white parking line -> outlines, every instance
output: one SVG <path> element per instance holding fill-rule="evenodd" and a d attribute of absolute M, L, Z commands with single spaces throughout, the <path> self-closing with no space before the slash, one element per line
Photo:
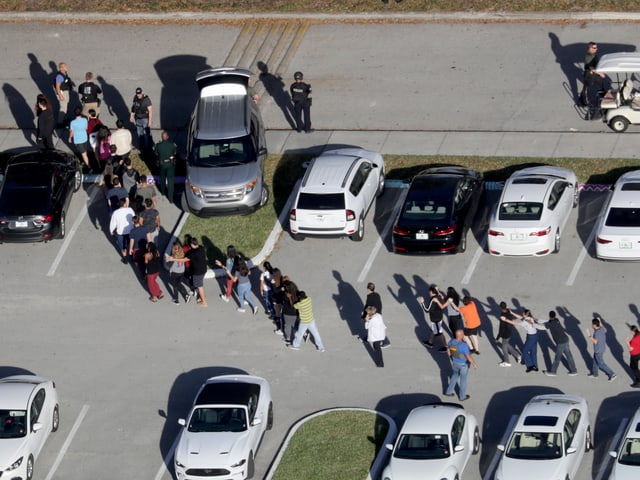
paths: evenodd
<path fill-rule="evenodd" d="M 598 474 L 595 478 L 595 480 L 600 480 L 603 478 L 612 457 L 609 456 L 608 452 L 612 450 L 617 446 L 625 428 L 626 428 L 629 418 L 623 418 L 615 434 L 612 438 L 605 452 L 605 459 L 602 463 L 598 472 Z"/>
<path fill-rule="evenodd" d="M 594 239 L 596 232 L 596 226 L 595 224 L 587 240 L 583 246 L 578 257 L 574 266 L 566 282 L 566 286 L 573 286 L 574 283 L 582 264 Z M 604 202 L 598 218 L 602 215 L 607 205 L 609 196 Z M 611 195 L 611 192 L 608 194 Z"/>
<path fill-rule="evenodd" d="M 170 463 L 172 458 L 179 439 L 181 435 L 177 435 L 170 449 L 167 454 L 163 460 L 164 460 L 155 477 L 155 480 L 160 480 L 164 476 L 165 472 L 169 472 L 168 466 Z"/>
<path fill-rule="evenodd" d="M 483 480 L 491 480 L 500 458 L 503 452 L 497 449 L 493 457 L 488 469 L 483 478 Z M 512 415 L 503 435 L 499 443 L 500 444 L 504 445 L 508 439 L 508 437 L 513 428 L 515 424 L 517 419 L 517 415 Z"/>
<path fill-rule="evenodd" d="M 463 284 L 468 284 L 470 281 L 473 273 L 486 246 L 486 237 L 483 237 L 480 245 L 474 254 L 470 263 L 461 282 Z"/>
<path fill-rule="evenodd" d="M 379 236 L 374 247 L 357 280 L 358 283 L 362 283 L 366 278 L 379 251 L 383 244 L 383 239 L 386 238 L 398 214 L 398 212 L 402 205 L 406 196 L 407 190 L 403 188 L 397 200 L 393 210 L 386 223 L 383 230 Z"/>
<path fill-rule="evenodd" d="M 73 237 L 79 226 L 88 212 L 88 206 L 92 204 L 97 194 L 100 190 L 99 188 L 95 188 L 87 201 L 67 234 L 64 241 L 47 274 L 48 277 L 52 277 L 55 273 L 61 261 L 73 238 Z"/>
<path fill-rule="evenodd" d="M 81 423 L 88 412 L 89 405 L 84 404 L 76 420 L 63 445 L 54 463 L 46 476 L 45 480 L 51 480 L 59 466 L 71 443 Z"/>

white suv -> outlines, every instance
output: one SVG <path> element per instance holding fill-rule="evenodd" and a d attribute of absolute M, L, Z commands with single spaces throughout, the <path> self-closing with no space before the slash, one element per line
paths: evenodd
<path fill-rule="evenodd" d="M 294 239 L 301 240 L 307 235 L 330 236 L 348 236 L 355 241 L 362 241 L 364 234 L 364 219 L 375 198 L 384 192 L 385 171 L 384 162 L 381 153 L 355 148 L 344 148 L 326 152 L 311 161 L 304 176 L 289 217 L 290 231 Z"/>

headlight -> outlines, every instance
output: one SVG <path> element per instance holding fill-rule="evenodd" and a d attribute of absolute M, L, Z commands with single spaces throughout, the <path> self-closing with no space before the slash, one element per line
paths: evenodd
<path fill-rule="evenodd" d="M 11 466 L 6 469 L 6 471 L 11 471 L 17 468 L 21 465 L 23 458 L 24 457 L 20 457 L 19 459 L 14 462 Z"/>
<path fill-rule="evenodd" d="M 194 195 L 200 198 L 204 198 L 202 192 L 200 188 L 194 185 L 189 181 L 187 180 L 188 187 L 189 187 Z"/>
<path fill-rule="evenodd" d="M 174 461 L 176 466 L 180 467 L 181 468 L 185 468 L 185 465 L 179 462 L 177 458 Z"/>
<path fill-rule="evenodd" d="M 255 187 L 257 183 L 258 179 L 257 177 L 255 178 L 245 186 L 246 188 L 246 193 L 250 193 Z"/>
<path fill-rule="evenodd" d="M 241 466 L 245 464 L 246 463 L 246 459 L 243 459 L 241 460 L 235 464 L 233 464 L 229 467 L 233 468 L 236 468 Z"/>

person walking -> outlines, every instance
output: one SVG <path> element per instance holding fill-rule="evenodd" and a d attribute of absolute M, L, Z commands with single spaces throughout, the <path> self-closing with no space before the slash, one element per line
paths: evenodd
<path fill-rule="evenodd" d="M 444 300 L 436 284 L 429 288 L 429 302 L 426 304 L 424 297 L 420 296 L 416 299 L 425 312 L 429 315 L 431 331 L 429 339 L 422 342 L 422 343 L 429 348 L 433 348 L 434 337 L 439 337 L 443 346 L 438 350 L 443 353 L 448 352 L 446 340 L 443 335 L 442 321 L 443 317 L 443 310 L 444 306 L 443 303 Z"/>
<path fill-rule="evenodd" d="M 367 294 L 365 299 L 364 306 L 362 314 L 362 319 L 365 320 L 367 315 L 366 310 L 367 307 L 371 306 L 375 307 L 378 314 L 382 315 L 382 303 L 381 298 L 379 294 L 375 289 L 375 284 L 372 282 L 367 282 Z M 390 341 L 387 335 L 385 338 L 380 348 L 388 348 L 390 345 Z"/>
<path fill-rule="evenodd" d="M 311 132 L 310 108 L 312 103 L 311 92 L 312 94 L 311 86 L 303 81 L 303 73 L 299 71 L 294 73 L 294 83 L 291 84 L 290 89 L 291 98 L 293 103 L 293 109 L 297 132 L 301 132 L 303 130 L 307 133 Z"/>
<path fill-rule="evenodd" d="M 304 291 L 298 291 L 298 297 L 299 299 L 293 306 L 298 312 L 300 320 L 299 326 L 292 344 L 287 347 L 293 350 L 299 350 L 302 339 L 306 332 L 309 332 L 313 339 L 317 349 L 320 353 L 325 351 L 323 343 L 314 318 L 312 307 L 312 301 L 310 297 L 308 297 Z"/>
<path fill-rule="evenodd" d="M 478 335 L 481 324 L 481 320 L 475 303 L 470 296 L 466 295 L 462 301 L 463 305 L 459 309 L 461 315 L 463 319 L 464 326 L 464 338 L 472 354 L 480 355 L 479 348 Z"/>
<path fill-rule="evenodd" d="M 74 84 L 68 74 L 68 68 L 66 63 L 60 62 L 58 67 L 58 71 L 55 77 L 55 92 L 59 103 L 58 120 L 57 128 L 66 128 L 66 118 L 70 97 L 70 92 L 73 88 Z"/>
<path fill-rule="evenodd" d="M 94 110 L 97 118 L 100 113 L 100 101 L 99 97 L 102 93 L 102 89 L 93 81 L 94 77 L 92 72 L 87 72 L 85 75 L 85 82 L 81 83 L 78 88 L 80 99 L 83 105 L 82 112 L 83 116 L 88 116 L 90 110 Z"/>
<path fill-rule="evenodd" d="M 35 112 L 37 119 L 37 123 L 36 138 L 38 146 L 41 150 L 49 150 L 54 148 L 53 139 L 53 133 L 55 128 L 55 124 L 52 106 L 50 100 L 42 94 L 38 94 L 36 103 Z"/>
<path fill-rule="evenodd" d="M 273 304 L 272 286 L 273 272 L 273 268 L 269 261 L 265 261 L 262 265 L 263 269 L 260 276 L 260 286 L 259 284 L 260 294 L 263 299 L 265 307 L 265 311 L 270 319 L 275 319 L 275 310 Z"/>
<path fill-rule="evenodd" d="M 146 252 L 147 238 L 147 230 L 143 223 L 142 217 L 137 216 L 132 216 L 133 226 L 129 233 L 129 255 L 136 266 L 138 271 L 141 275 L 145 275 L 144 253 Z"/>
<path fill-rule="evenodd" d="M 373 351 L 373 356 L 376 366 L 382 368 L 384 365 L 382 350 L 382 345 L 386 336 L 386 327 L 383 321 L 383 317 L 377 310 L 375 306 L 367 306 L 365 309 L 366 314 L 365 321 L 365 327 L 367 331 L 367 342 L 372 345 Z"/>
<path fill-rule="evenodd" d="M 116 122 L 116 130 L 111 135 L 111 144 L 116 146 L 115 156 L 118 161 L 128 158 L 131 152 L 132 146 L 132 135 L 130 131 L 124 127 L 124 122 L 119 119 Z"/>
<path fill-rule="evenodd" d="M 251 286 L 250 270 L 246 262 L 242 261 L 238 266 L 234 275 L 225 267 L 225 271 L 227 275 L 232 277 L 233 281 L 237 284 L 237 290 L 239 305 L 236 311 L 243 313 L 245 312 L 245 301 L 252 309 L 253 316 L 258 313 L 258 308 L 251 296 L 252 284 Z"/>
<path fill-rule="evenodd" d="M 161 135 L 161 141 L 156 144 L 154 148 L 159 168 L 159 189 L 161 194 L 166 196 L 169 202 L 173 204 L 174 196 L 174 186 L 175 166 L 177 154 L 177 145 L 169 140 L 169 134 L 165 129 Z"/>
<path fill-rule="evenodd" d="M 153 108 L 151 100 L 143 91 L 141 87 L 136 88 L 136 89 L 131 108 L 130 120 L 136 127 L 138 138 L 138 146 L 141 152 L 145 152 L 151 149 L 151 133 L 153 113 Z"/>
<path fill-rule="evenodd" d="M 228 303 L 233 291 L 234 278 L 236 270 L 242 258 L 238 253 L 236 247 L 233 245 L 228 245 L 225 262 L 224 264 L 218 260 L 215 260 L 215 265 L 231 273 L 226 276 L 226 284 L 224 293 L 220 293 L 220 298 L 224 301 Z"/>
<path fill-rule="evenodd" d="M 185 254 L 185 258 L 178 258 L 171 256 L 167 257 L 167 261 L 173 261 L 186 263 L 189 262 L 191 267 L 193 287 L 197 290 L 198 298 L 196 303 L 202 307 L 208 307 L 204 285 L 204 278 L 207 271 L 207 265 L 206 252 L 204 248 L 200 246 L 198 240 L 194 237 L 190 237 L 189 242 L 189 249 Z"/>
<path fill-rule="evenodd" d="M 129 234 L 133 227 L 133 218 L 135 215 L 134 211 L 128 205 L 127 201 L 124 199 L 120 199 L 119 204 L 119 208 L 112 213 L 109 228 L 110 233 L 116 235 L 121 254 L 121 259 L 122 263 L 127 263 L 127 254 L 129 247 Z"/>
<path fill-rule="evenodd" d="M 273 321 L 275 326 L 274 334 L 279 335 L 284 335 L 283 314 L 283 303 L 285 298 L 284 285 L 283 287 L 284 277 L 279 268 L 274 268 L 272 275 L 272 294 L 274 311 L 275 313 Z"/>
<path fill-rule="evenodd" d="M 70 129 L 68 141 L 74 145 L 78 154 L 80 155 L 88 173 L 92 173 L 87 152 L 88 150 L 88 135 L 87 130 L 88 126 L 88 122 L 87 118 L 83 116 L 80 107 L 76 107 L 74 110 L 75 118 L 71 122 L 69 128 Z"/>
<path fill-rule="evenodd" d="M 511 363 L 509 363 L 509 354 L 516 358 L 516 362 L 520 364 L 520 357 L 517 351 L 510 342 L 511 337 L 513 333 L 513 323 L 506 320 L 515 320 L 515 315 L 511 310 L 507 308 L 507 304 L 504 301 L 500 303 L 500 321 L 498 333 L 495 341 L 501 343 L 502 352 L 503 356 L 502 361 L 499 365 L 501 367 L 511 367 Z"/>
<path fill-rule="evenodd" d="M 156 242 L 158 236 L 161 228 L 161 221 L 159 213 L 153 206 L 153 201 L 147 198 L 144 202 L 144 210 L 139 212 L 139 216 L 143 219 L 143 223 L 147 228 L 147 237 L 148 241 Z"/>
<path fill-rule="evenodd" d="M 503 321 L 516 326 L 520 326 L 525 330 L 526 334 L 525 342 L 522 349 L 522 357 L 526 367 L 526 373 L 535 372 L 539 371 L 537 364 L 537 347 L 538 343 L 537 330 L 545 328 L 536 323 L 537 319 L 534 317 L 529 309 L 524 309 L 523 316 L 512 311 L 511 314 L 515 317 L 515 321 L 504 317 Z"/>
<path fill-rule="evenodd" d="M 459 379 L 459 401 L 465 401 L 471 397 L 466 393 L 467 383 L 467 378 L 470 364 L 477 370 L 477 365 L 470 353 L 469 347 L 464 340 L 464 332 L 461 328 L 455 331 L 454 336 L 448 343 L 448 353 L 452 363 L 452 367 L 453 371 L 447 388 L 445 392 L 445 396 L 453 396 L 455 388 Z"/>
<path fill-rule="evenodd" d="M 556 312 L 552 310 L 548 315 L 548 320 L 540 323 L 549 331 L 556 346 L 555 355 L 553 362 L 550 369 L 544 372 L 545 375 L 550 376 L 556 376 L 558 368 L 563 357 L 565 358 L 569 368 L 569 375 L 574 376 L 578 374 L 573 356 L 570 349 L 569 342 L 569 338 L 557 317 Z"/>
<path fill-rule="evenodd" d="M 144 260 L 146 267 L 146 280 L 150 295 L 149 300 L 154 303 L 158 300 L 164 297 L 163 293 L 158 284 L 157 279 L 159 275 L 162 264 L 159 252 L 155 243 L 151 242 L 147 242 L 147 250 L 144 256 Z"/>
<path fill-rule="evenodd" d="M 299 300 L 299 290 L 296 284 L 285 275 L 282 285 L 283 294 L 282 301 L 282 327 L 285 344 L 289 345 L 293 342 L 296 330 L 295 329 L 298 318 L 298 312 L 294 306 Z"/>
<path fill-rule="evenodd" d="M 631 324 L 630 328 L 631 336 L 626 339 L 630 355 L 630 367 L 634 375 L 634 383 L 630 384 L 632 388 L 640 388 L 640 370 L 639 366 L 640 360 L 640 331 L 637 326 Z"/>
<path fill-rule="evenodd" d="M 460 329 L 464 330 L 464 323 L 461 316 L 459 306 L 460 308 L 460 296 L 453 286 L 448 286 L 446 294 L 445 301 L 443 305 L 446 309 L 448 321 L 448 325 L 453 339 L 455 335 L 455 332 Z"/>
<path fill-rule="evenodd" d="M 602 319 L 599 317 L 595 317 L 592 321 L 593 332 L 586 328 L 587 337 L 588 336 L 594 346 L 593 362 L 591 371 L 588 375 L 588 377 L 597 378 L 600 370 L 601 370 L 607 375 L 610 382 L 615 380 L 617 376 L 613 371 L 604 361 L 604 354 L 606 350 L 606 334 L 607 330 Z"/>
<path fill-rule="evenodd" d="M 180 305 L 179 298 L 179 294 L 181 294 L 186 304 L 189 303 L 192 297 L 191 292 L 185 288 L 186 281 L 185 272 L 185 262 L 174 262 L 176 261 L 170 263 L 169 274 L 170 284 L 172 288 L 172 303 L 176 305 Z M 176 241 L 172 246 L 172 251 L 170 256 L 175 258 L 180 259 L 185 257 L 184 251 L 180 242 Z"/>

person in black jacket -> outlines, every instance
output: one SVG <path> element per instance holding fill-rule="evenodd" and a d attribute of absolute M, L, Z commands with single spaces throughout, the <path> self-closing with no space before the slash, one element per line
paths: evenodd
<path fill-rule="evenodd" d="M 574 359 L 569 347 L 569 338 L 556 315 L 556 311 L 549 311 L 549 318 L 546 322 L 542 322 L 549 331 L 556 345 L 555 357 L 551 367 L 549 370 L 544 372 L 546 376 L 555 376 L 558 368 L 564 355 L 569 367 L 569 375 L 573 376 L 577 375 L 577 370 Z"/>
<path fill-rule="evenodd" d="M 35 110 L 37 121 L 37 129 L 36 136 L 38 147 L 42 150 L 54 149 L 54 146 L 52 137 L 55 126 L 55 121 L 51 102 L 42 94 L 38 94 Z"/>
<path fill-rule="evenodd" d="M 294 82 L 290 87 L 291 98 L 294 106 L 294 116 L 296 124 L 296 128 L 297 132 L 301 132 L 303 128 L 306 133 L 311 133 L 310 107 L 312 102 L 311 97 L 311 85 L 303 82 L 303 73 L 299 71 L 294 73 Z"/>

